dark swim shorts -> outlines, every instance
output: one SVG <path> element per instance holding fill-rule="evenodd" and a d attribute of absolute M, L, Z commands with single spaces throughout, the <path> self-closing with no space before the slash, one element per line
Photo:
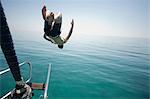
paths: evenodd
<path fill-rule="evenodd" d="M 61 34 L 61 30 L 60 32 L 61 27 L 61 23 L 56 23 L 56 21 L 52 27 L 52 25 L 48 25 L 48 21 L 45 21 L 44 30 L 45 34 L 48 36 L 56 37 L 57 36 Z"/>

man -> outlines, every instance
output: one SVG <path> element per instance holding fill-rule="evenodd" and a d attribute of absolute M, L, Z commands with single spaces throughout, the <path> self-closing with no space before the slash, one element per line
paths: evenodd
<path fill-rule="evenodd" d="M 61 13 L 55 14 L 53 12 L 49 12 L 46 8 L 46 6 L 43 6 L 42 10 L 42 14 L 44 21 L 45 19 L 44 32 L 45 32 L 44 37 L 46 40 L 50 41 L 55 44 L 57 44 L 60 49 L 62 49 L 64 44 L 65 43 L 67 42 L 71 35 L 73 30 L 74 25 L 74 21 L 72 18 L 71 27 L 68 35 L 65 39 L 61 38 L 60 33 L 61 35 L 61 29 L 62 19 L 62 15 Z"/>

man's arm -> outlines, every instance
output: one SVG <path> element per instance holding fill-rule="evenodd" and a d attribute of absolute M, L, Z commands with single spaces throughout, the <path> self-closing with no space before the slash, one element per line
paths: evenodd
<path fill-rule="evenodd" d="M 66 43 L 70 37 L 73 31 L 74 24 L 74 20 L 72 18 L 71 27 L 69 33 L 65 39 L 64 38 L 64 43 Z"/>
<path fill-rule="evenodd" d="M 48 38 L 46 34 L 45 33 L 43 37 L 47 40 L 53 43 L 51 39 Z"/>
<path fill-rule="evenodd" d="M 45 33 L 43 37 L 47 40 L 50 41 L 52 41 L 46 37 L 46 35 Z"/>

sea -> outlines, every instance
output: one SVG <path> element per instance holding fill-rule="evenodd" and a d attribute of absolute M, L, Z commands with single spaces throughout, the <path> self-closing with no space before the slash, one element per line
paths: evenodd
<path fill-rule="evenodd" d="M 48 99 L 150 99 L 150 39 L 143 38 L 121 37 L 99 36 L 94 38 L 90 37 L 85 37 L 85 39 L 75 38 L 77 39 L 71 39 L 65 44 L 63 49 L 60 49 L 55 45 L 47 41 L 42 38 L 44 40 L 35 40 L 27 39 L 29 40 L 17 39 L 13 39 L 15 48 L 19 63 L 26 61 L 30 62 L 32 65 L 32 77 L 31 82 L 40 83 L 45 83 L 47 75 L 48 68 L 48 64 L 52 65 L 50 78 L 48 90 Z M 15 82 L 10 72 L 0 76 L 0 96 L 4 95 L 7 92 L 11 90 L 15 87 Z M 21 74 L 24 80 L 28 79 L 29 75 L 29 70 L 28 65 L 20 67 Z M 0 49 L 0 71 L 8 67 L 7 63 L 3 54 Z M 34 95 L 32 99 L 39 99 L 39 97 L 43 95 L 43 91 L 39 90 L 33 90 Z"/>

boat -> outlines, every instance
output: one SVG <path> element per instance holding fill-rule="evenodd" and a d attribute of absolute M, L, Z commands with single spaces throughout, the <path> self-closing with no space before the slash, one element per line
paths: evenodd
<path fill-rule="evenodd" d="M 48 71 L 47 76 L 46 83 L 35 83 L 31 82 L 32 74 L 32 65 L 31 63 L 26 61 L 19 64 L 17 56 L 15 50 L 12 38 L 11 33 L 8 26 L 6 17 L 2 5 L 0 0 L 0 23 L 1 21 L 0 28 L 1 26 L 0 35 L 0 46 L 5 57 L 8 65 L 10 67 L 0 71 L 0 76 L 2 76 L 8 72 L 12 71 L 11 72 L 11 74 L 12 74 L 15 81 L 16 81 L 16 85 L 20 87 L 19 88 L 17 87 L 13 89 L 8 91 L 9 92 L 2 96 L 0 96 L 1 99 L 17 99 L 15 98 L 19 99 L 23 97 L 29 99 L 30 99 L 35 96 L 32 95 L 34 89 L 35 90 L 43 90 L 43 95 L 42 93 L 39 97 L 39 99 L 47 99 L 48 97 L 48 93 L 47 95 L 51 71 L 51 64 L 48 65 Z M 22 80 L 20 66 L 25 66 L 26 63 L 29 67 L 29 77 L 25 82 Z"/>
<path fill-rule="evenodd" d="M 29 84 L 32 89 L 31 93 L 33 94 L 33 90 L 42 90 L 43 92 L 44 93 L 40 95 L 39 98 L 40 99 L 48 99 L 48 89 L 50 77 L 51 71 L 51 64 L 48 65 L 48 70 L 47 77 L 46 81 L 43 81 L 47 83 L 35 83 L 31 82 L 32 76 L 32 64 L 30 62 L 26 61 L 23 62 L 19 64 L 20 68 L 22 66 L 26 66 L 26 63 L 29 67 L 29 77 L 26 81 L 26 84 Z M 2 99 L 11 99 L 11 95 L 13 94 L 11 94 L 15 88 L 9 91 L 4 95 L 0 98 Z M 10 69 L 8 68 L 5 69 L 0 71 L 0 76 L 2 76 L 7 73 L 10 72 Z M 29 98 L 32 99 L 32 97 L 35 97 L 33 95 Z M 44 85 L 43 87 L 38 87 L 41 86 Z M 32 86 L 33 85 L 35 86 Z"/>

